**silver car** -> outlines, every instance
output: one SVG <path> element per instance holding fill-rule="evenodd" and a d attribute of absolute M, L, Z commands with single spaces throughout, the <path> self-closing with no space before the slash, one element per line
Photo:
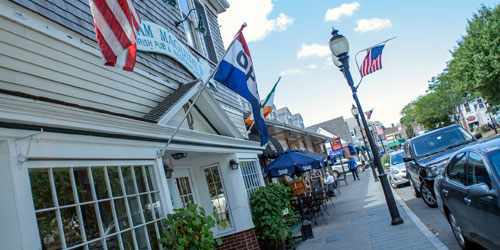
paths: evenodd
<path fill-rule="evenodd" d="M 386 166 L 390 167 L 389 168 L 389 180 L 391 184 L 392 187 L 396 188 L 401 185 L 409 182 L 404 161 L 403 160 L 404 153 L 401 149 L 400 151 L 397 151 L 390 153 L 390 163 L 386 163 Z"/>

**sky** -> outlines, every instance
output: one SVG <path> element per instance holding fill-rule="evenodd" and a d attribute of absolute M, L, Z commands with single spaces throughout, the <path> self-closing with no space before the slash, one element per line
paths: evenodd
<path fill-rule="evenodd" d="M 399 122 L 401 109 L 411 101 L 424 94 L 432 77 L 442 73 L 451 57 L 450 51 L 455 48 L 459 39 L 466 34 L 467 22 L 482 4 L 491 7 L 498 5 L 495 1 L 456 0 L 426 1 L 392 1 L 380 0 L 376 1 L 292 0 L 228 0 L 230 6 L 227 11 L 219 15 L 219 23 L 225 46 L 229 44 L 243 22 L 248 24 L 243 33 L 247 41 L 252 59 L 261 100 L 267 95 L 280 75 L 282 78 L 276 89 L 274 103 L 278 109 L 287 106 L 292 113 L 300 113 L 307 127 L 342 115 L 345 119 L 352 117 L 351 108 L 354 103 L 351 91 L 343 75 L 333 63 L 328 45 L 333 27 L 348 39 L 350 48 L 350 69 L 355 83 L 359 82 L 360 76 L 354 57 L 358 51 L 362 51 L 356 58 L 360 65 L 366 54 L 363 50 L 389 38 L 397 37 L 387 43 L 382 54 L 382 69 L 364 77 L 358 89 L 358 96 L 364 111 L 374 109 L 370 120 L 381 121 L 386 127 Z"/>

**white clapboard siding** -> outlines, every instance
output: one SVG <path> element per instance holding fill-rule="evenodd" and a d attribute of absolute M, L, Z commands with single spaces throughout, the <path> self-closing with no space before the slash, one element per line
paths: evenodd
<path fill-rule="evenodd" d="M 246 126 L 244 122 L 243 115 L 240 111 L 234 109 L 227 105 L 223 104 L 221 104 L 222 109 L 223 109 L 228 116 L 231 121 L 244 137 L 244 138 L 248 138 L 248 134 L 246 132 Z"/>
<path fill-rule="evenodd" d="M 193 130 L 207 133 L 212 134 L 216 134 L 216 133 L 207 122 L 194 107 L 191 111 L 191 112 L 193 119 Z M 184 117 L 186 113 L 183 109 L 180 109 L 166 124 L 173 127 L 177 127 L 180 123 Z M 186 130 L 190 130 L 189 125 L 188 127 L 187 117 L 183 122 L 180 128 Z"/>
<path fill-rule="evenodd" d="M 80 105 L 138 117 L 142 117 L 152 109 L 167 96 L 175 90 L 170 87 L 133 72 L 126 72 L 115 68 L 104 66 L 101 58 L 94 54 L 60 41 L 11 21 L 0 17 L 0 88 L 58 100 Z"/>

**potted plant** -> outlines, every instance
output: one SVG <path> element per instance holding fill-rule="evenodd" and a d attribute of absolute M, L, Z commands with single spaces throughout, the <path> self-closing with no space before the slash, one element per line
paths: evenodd
<path fill-rule="evenodd" d="M 214 244 L 221 245 L 222 243 L 221 238 L 214 239 L 211 228 L 215 226 L 215 221 L 211 216 L 206 214 L 203 207 L 199 207 L 195 204 L 190 204 L 185 208 L 174 209 L 174 213 L 168 214 L 166 219 L 163 222 L 164 229 L 160 243 L 167 249 L 174 249 L 178 250 L 189 249 L 215 249 Z M 221 222 L 222 226 L 225 227 L 225 222 Z M 213 218 L 217 217 L 214 211 Z"/>
<path fill-rule="evenodd" d="M 290 199 L 293 194 L 291 189 L 281 184 L 272 183 L 258 189 L 258 190 L 250 195 L 250 202 L 256 236 L 262 249 L 278 249 L 285 248 L 285 240 L 290 237 L 290 229 L 288 225 L 287 217 L 294 213 L 290 203 Z"/>

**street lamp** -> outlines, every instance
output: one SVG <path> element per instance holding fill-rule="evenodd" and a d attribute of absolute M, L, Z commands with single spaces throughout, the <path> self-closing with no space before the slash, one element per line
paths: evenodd
<path fill-rule="evenodd" d="M 340 68 L 341 71 L 346 79 L 348 84 L 351 88 L 353 98 L 358 108 L 365 131 L 367 135 L 369 134 L 368 126 L 360 103 L 357 96 L 357 90 L 354 86 L 353 80 L 349 68 L 349 58 L 348 54 L 349 50 L 349 45 L 347 39 L 342 35 L 338 34 L 337 30 L 333 29 L 331 38 L 329 44 L 330 49 L 332 53 L 335 65 Z M 374 158 L 374 162 L 379 172 L 379 177 L 390 213 L 392 219 L 391 224 L 394 225 L 402 224 L 403 220 L 400 216 L 396 203 L 387 179 L 387 175 L 383 169 L 381 163 L 378 153 L 374 150 L 376 149 L 375 144 L 372 137 L 368 137 L 369 144 Z"/>
<path fill-rule="evenodd" d="M 366 150 L 369 150 L 369 146 L 368 148 L 365 138 L 365 137 L 361 130 L 362 130 L 359 119 L 359 111 L 355 105 L 353 103 L 351 111 L 352 114 L 356 120 L 361 133 Z M 370 166 L 370 167 L 374 177 L 375 182 L 379 181 L 378 180 L 374 165 Z M 368 156 L 371 163 L 373 164 L 373 161 L 371 156 L 368 152 Z"/>

